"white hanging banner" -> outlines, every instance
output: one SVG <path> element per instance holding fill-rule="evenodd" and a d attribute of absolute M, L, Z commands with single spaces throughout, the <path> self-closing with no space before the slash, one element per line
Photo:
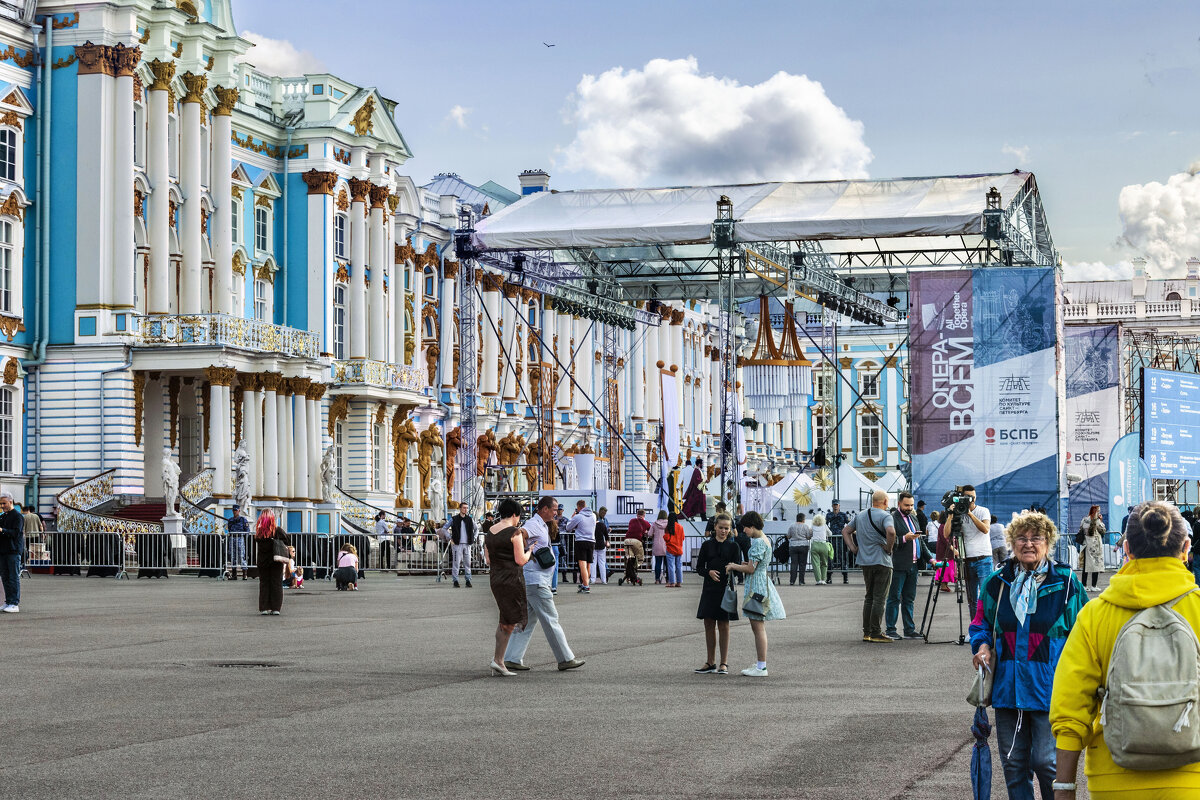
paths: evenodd
<path fill-rule="evenodd" d="M 679 394 L 676 389 L 677 383 L 676 375 L 666 370 L 660 370 L 663 431 L 663 450 L 665 458 L 670 468 L 674 468 L 678 461 L 680 454 L 680 437 L 681 411 L 679 403 Z"/>

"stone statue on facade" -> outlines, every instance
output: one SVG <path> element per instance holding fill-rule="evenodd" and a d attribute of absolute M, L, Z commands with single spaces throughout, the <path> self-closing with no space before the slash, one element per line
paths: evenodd
<path fill-rule="evenodd" d="M 498 444 L 493 430 L 489 429 L 482 435 L 477 438 L 476 473 L 479 476 L 484 476 L 492 453 L 498 450 Z"/>
<path fill-rule="evenodd" d="M 421 489 L 422 507 L 430 509 L 430 489 L 431 467 L 435 464 L 434 451 L 445 451 L 440 430 L 436 424 L 431 423 L 429 427 L 420 434 L 418 449 L 418 468 L 420 479 Z"/>
<path fill-rule="evenodd" d="M 564 491 L 574 491 L 579 489 L 579 478 L 576 464 L 574 458 L 569 457 L 563 460 Z"/>
<path fill-rule="evenodd" d="M 322 500 L 327 503 L 334 503 L 335 489 L 338 482 L 338 471 L 336 459 L 335 445 L 331 444 L 324 452 L 320 466 L 322 493 Z"/>
<path fill-rule="evenodd" d="M 165 517 L 178 519 L 179 515 L 176 509 L 176 505 L 179 495 L 179 488 L 181 473 L 181 468 L 173 459 L 171 448 L 165 447 L 163 451 L 161 479 L 164 499 L 166 508 Z"/>
<path fill-rule="evenodd" d="M 232 464 L 234 471 L 233 502 L 244 512 L 249 513 L 250 504 L 252 499 L 252 494 L 250 468 L 250 458 L 245 449 L 245 444 L 243 440 L 232 455 Z"/>
<path fill-rule="evenodd" d="M 407 472 L 409 464 L 409 452 L 412 445 L 420 440 L 420 436 L 412 419 L 407 419 L 400 427 L 398 436 L 397 455 L 398 462 L 396 467 L 397 481 L 398 507 L 409 508 L 413 507 L 413 502 L 404 494 L 407 487 Z"/>
<path fill-rule="evenodd" d="M 431 519 L 445 519 L 447 507 L 447 497 L 442 465 L 434 464 L 431 469 L 429 481 L 428 495 L 430 516 Z"/>

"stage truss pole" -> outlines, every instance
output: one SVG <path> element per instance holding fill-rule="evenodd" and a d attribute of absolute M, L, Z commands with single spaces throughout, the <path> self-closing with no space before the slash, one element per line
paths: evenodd
<path fill-rule="evenodd" d="M 740 494 L 737 477 L 737 458 L 733 451 L 735 441 L 734 426 L 738 421 L 733 419 L 736 406 L 732 403 L 736 377 L 736 339 L 734 331 L 734 280 L 738 256 L 732 202 L 723 194 L 717 202 L 717 216 L 713 223 L 712 236 L 717 252 L 719 323 L 718 333 L 721 362 L 721 381 L 720 472 L 722 484 L 722 496 L 730 511 L 736 510 Z"/>
<path fill-rule="evenodd" d="M 611 324 L 604 324 L 602 358 L 604 425 L 602 433 L 604 444 L 604 454 L 608 459 L 608 470 L 607 489 L 620 490 L 620 456 L 617 451 L 622 450 L 615 428 L 619 425 L 618 368 L 618 344 L 619 329 Z"/>
<path fill-rule="evenodd" d="M 482 480 L 476 482 L 477 424 L 478 403 L 477 380 L 477 332 L 476 287 L 477 255 L 470 240 L 473 230 L 473 215 L 465 206 L 459 214 L 459 229 L 456 233 L 456 252 L 460 260 L 457 285 L 459 305 L 459 367 L 458 386 L 462 439 L 458 455 L 463 477 L 460 501 L 467 504 L 468 509 L 475 509 L 476 491 L 483 492 Z"/>

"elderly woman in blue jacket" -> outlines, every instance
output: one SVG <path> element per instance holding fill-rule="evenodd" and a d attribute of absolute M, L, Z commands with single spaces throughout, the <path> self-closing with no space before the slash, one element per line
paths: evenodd
<path fill-rule="evenodd" d="M 994 670 L 992 697 L 998 744 L 1010 798 L 1033 800 L 1035 775 L 1043 798 L 1053 797 L 1051 785 L 1055 777 L 1056 743 L 1050 727 L 1049 712 L 1055 670 L 1076 616 L 1088 599 L 1084 586 L 1066 564 L 1056 563 L 1049 557 L 1058 534 L 1053 522 L 1041 513 L 1027 512 L 1012 520 L 1005 533 L 1013 555 L 983 583 L 977 610 L 970 627 L 973 666 Z"/>

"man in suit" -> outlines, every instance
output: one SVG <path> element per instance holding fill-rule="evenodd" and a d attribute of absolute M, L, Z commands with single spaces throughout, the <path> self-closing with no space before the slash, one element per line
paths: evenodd
<path fill-rule="evenodd" d="M 914 509 L 914 496 L 906 491 L 900 493 L 896 509 L 892 511 L 894 527 L 897 535 L 896 544 L 892 554 L 893 574 L 886 607 L 885 618 L 886 625 L 885 636 L 894 640 L 905 638 L 919 638 L 914 616 L 915 599 L 920 562 L 929 556 L 924 541 L 924 530 Z M 897 620 L 903 618 L 904 631 L 902 636 L 896 631 Z"/>

